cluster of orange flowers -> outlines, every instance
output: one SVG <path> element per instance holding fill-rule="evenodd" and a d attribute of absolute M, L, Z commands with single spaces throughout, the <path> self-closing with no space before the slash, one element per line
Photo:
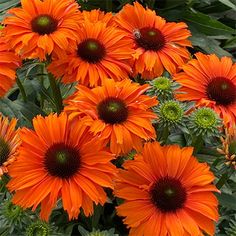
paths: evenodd
<path fill-rule="evenodd" d="M 14 193 L 13 202 L 25 208 L 32 207 L 32 211 L 41 205 L 41 219 L 47 220 L 58 199 L 62 199 L 63 208 L 67 211 L 70 219 L 78 218 L 81 207 L 86 217 L 93 214 L 93 203 L 103 205 L 107 198 L 104 188 L 114 189 L 114 195 L 126 201 L 117 208 L 118 215 L 125 217 L 124 222 L 130 229 L 130 235 L 138 236 L 163 235 L 180 236 L 214 234 L 214 223 L 218 218 L 217 206 L 218 202 L 213 192 L 218 191 L 212 183 L 214 177 L 206 164 L 199 163 L 193 155 L 193 148 L 189 147 L 181 148 L 177 145 L 161 146 L 155 140 L 156 134 L 151 121 L 157 118 L 151 108 L 157 105 L 157 98 L 144 95 L 149 86 L 132 82 L 129 77 L 140 76 L 147 80 L 153 79 L 168 71 L 178 83 L 182 85 L 176 98 L 183 101 L 196 101 L 198 106 L 207 106 L 213 108 L 223 119 L 227 126 L 232 126 L 236 120 L 236 65 L 227 57 L 220 59 L 215 55 L 195 54 L 196 59 L 191 59 L 187 47 L 192 47 L 189 39 L 190 33 L 185 23 L 168 22 L 153 11 L 145 8 L 137 2 L 132 5 L 125 5 L 121 11 L 115 15 L 97 10 L 81 12 L 75 0 L 21 0 L 22 7 L 11 9 L 3 22 L 5 26 L 0 36 L 0 96 L 5 95 L 14 84 L 16 68 L 20 67 L 22 60 L 31 59 L 48 60 L 48 71 L 64 83 L 78 82 L 75 93 L 64 101 L 65 109 L 60 115 L 52 114 L 46 117 L 38 116 L 33 119 L 34 130 L 25 128 L 15 131 L 16 120 L 9 121 L 5 118 L 0 118 L 0 175 L 9 171 L 11 179 L 7 186 Z M 117 169 L 110 161 L 119 156 L 128 154 L 133 149 L 138 151 L 133 160 L 125 161 L 122 169 Z"/>

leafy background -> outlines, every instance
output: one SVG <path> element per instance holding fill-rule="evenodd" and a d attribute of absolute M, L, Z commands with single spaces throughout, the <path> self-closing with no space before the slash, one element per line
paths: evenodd
<path fill-rule="evenodd" d="M 192 33 L 191 39 L 193 46 L 191 50 L 192 54 L 199 51 L 209 54 L 214 53 L 220 57 L 225 56 L 231 56 L 235 62 L 236 60 L 236 0 L 150 0 L 142 1 L 138 1 L 150 8 L 156 10 L 157 14 L 165 18 L 169 21 L 174 21 L 178 22 L 183 21 L 187 23 Z M 55 109 L 56 104 L 53 103 L 53 95 L 47 79 L 47 73 L 40 62 L 32 61 L 23 66 L 18 72 L 18 77 L 26 92 L 26 101 L 19 91 L 19 86 L 14 87 L 5 98 L 0 99 L 0 112 L 9 117 L 17 117 L 19 120 L 18 126 L 24 126 L 31 127 L 32 118 L 38 114 L 46 115 Z M 231 178 L 222 189 L 222 193 L 218 197 L 221 205 L 220 212 L 221 216 L 218 229 L 217 235 L 220 236 L 226 235 L 224 229 L 228 227 L 231 218 L 236 215 L 236 181 Z M 120 234 L 124 235 L 126 231 L 119 218 L 114 213 L 114 203 L 111 194 L 111 203 L 106 204 L 104 208 L 96 208 L 95 213 L 91 218 L 79 223 L 86 228 L 91 226 L 95 228 L 98 224 L 105 225 L 109 228 L 114 227 L 120 229 Z M 134 2 L 131 0 L 77 0 L 80 5 L 82 10 L 89 10 L 97 8 L 106 11 L 118 12 L 125 4 Z M 79 222 L 71 222 L 66 225 L 62 224 L 65 222 L 65 214 L 59 210 L 53 216 L 56 220 L 58 227 L 65 228 L 64 235 L 70 235 L 74 227 Z M 20 5 L 20 0 L 0 0 L 0 22 L 6 14 L 6 11 L 11 8 Z M 200 157 L 204 161 L 211 163 L 217 155 L 217 153 L 207 149 Z M 73 85 L 64 85 L 59 83 L 63 99 L 73 92 Z M 213 171 L 217 173 L 218 169 Z"/>

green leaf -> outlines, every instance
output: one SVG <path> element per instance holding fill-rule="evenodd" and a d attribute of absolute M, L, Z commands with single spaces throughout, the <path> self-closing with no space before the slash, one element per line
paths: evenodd
<path fill-rule="evenodd" d="M 1 0 L 0 7 L 0 12 L 4 11 L 13 7 L 19 4 L 20 2 L 20 0 L 9 0 L 11 1 L 7 0 Z"/>
<path fill-rule="evenodd" d="M 236 210 L 236 196 L 232 195 L 222 192 L 221 194 L 216 193 L 218 194 L 216 194 L 219 201 L 221 205 L 228 208 L 232 210 Z"/>
<path fill-rule="evenodd" d="M 187 11 L 183 13 L 183 19 L 184 19 L 194 26 L 195 28 L 199 30 L 199 32 L 203 33 L 207 35 L 218 35 L 231 34 L 235 34 L 236 32 L 234 29 L 209 16 L 200 12 L 195 12 Z"/>
<path fill-rule="evenodd" d="M 228 49 L 235 48 L 236 48 L 236 36 L 232 38 L 228 40 L 227 40 L 224 46 L 224 48 Z"/>
<path fill-rule="evenodd" d="M 228 51 L 227 51 L 220 47 L 220 42 L 205 35 L 201 33 L 197 32 L 197 30 L 192 27 L 191 28 L 192 36 L 190 37 L 191 43 L 192 41 L 193 46 L 201 48 L 205 53 L 211 54 L 213 53 L 220 57 L 225 56 L 233 57 L 232 56 Z"/>
<path fill-rule="evenodd" d="M 233 3 L 229 0 L 219 0 L 220 2 L 229 7 L 233 9 L 234 10 L 236 10 L 236 4 Z"/>
<path fill-rule="evenodd" d="M 14 118 L 14 117 L 18 119 L 18 126 L 24 126 L 31 127 L 32 119 L 37 115 L 42 114 L 40 115 L 45 115 L 45 113 L 37 106 L 34 103 L 30 102 L 25 102 L 27 103 L 18 100 L 12 101 L 11 100 L 6 98 L 2 98 L 1 100 L 0 98 L 0 113 L 1 113 L 5 116 L 12 118 Z"/>

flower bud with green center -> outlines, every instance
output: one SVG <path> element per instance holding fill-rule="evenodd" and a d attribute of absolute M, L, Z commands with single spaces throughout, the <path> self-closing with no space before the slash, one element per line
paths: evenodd
<path fill-rule="evenodd" d="M 11 198 L 6 198 L 0 205 L 0 226 L 3 228 L 7 228 L 9 235 L 19 235 L 18 232 L 22 232 L 25 228 L 31 221 L 31 216 L 29 212 L 25 211 L 19 206 L 15 205 L 11 202 Z M 10 197 L 8 194 L 7 195 L 7 197 Z"/>
<path fill-rule="evenodd" d="M 89 232 L 86 230 L 81 226 L 79 226 L 78 229 L 81 235 L 84 236 L 118 236 L 118 234 L 115 234 L 115 229 L 113 229 L 102 231 L 93 229 L 93 231 L 91 232 Z"/>
<path fill-rule="evenodd" d="M 50 230 L 50 226 L 46 222 L 40 221 L 36 221 L 38 222 L 35 222 L 28 226 L 28 228 L 26 230 L 26 236 L 49 236 Z"/>
<path fill-rule="evenodd" d="M 186 110 L 184 104 L 174 100 L 170 100 L 162 103 L 154 110 L 157 114 L 158 116 L 158 126 L 159 128 L 163 128 L 167 127 L 170 128 L 175 127 L 179 127 L 183 125 L 183 119 L 185 118 L 184 114 Z"/>
<path fill-rule="evenodd" d="M 177 83 L 167 77 L 158 77 L 148 83 L 152 86 L 151 87 L 147 92 L 148 95 L 151 96 L 157 96 L 159 101 L 170 100 L 168 99 L 173 99 L 173 91 L 179 87 Z"/>
<path fill-rule="evenodd" d="M 219 118 L 218 114 L 213 111 L 212 109 L 203 107 L 205 108 L 200 108 L 196 110 L 190 115 L 189 120 L 188 127 L 193 135 L 196 136 L 201 136 L 205 138 L 208 137 L 218 137 L 220 133 L 219 130 L 219 129 L 222 125 L 221 119 Z"/>

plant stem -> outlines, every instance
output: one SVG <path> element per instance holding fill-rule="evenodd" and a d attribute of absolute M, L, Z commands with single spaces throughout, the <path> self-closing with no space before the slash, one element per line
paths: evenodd
<path fill-rule="evenodd" d="M 24 102 L 27 102 L 27 96 L 24 88 L 19 78 L 17 76 L 16 81 L 16 82 L 20 91 Z"/>
<path fill-rule="evenodd" d="M 163 128 L 162 137 L 161 138 L 164 143 L 165 144 L 166 144 L 169 134 L 169 128 L 166 126 L 167 127 Z"/>
<path fill-rule="evenodd" d="M 231 170 L 233 171 L 227 172 L 223 174 L 222 175 L 216 184 L 216 187 L 219 189 L 221 189 L 225 184 L 230 177 L 234 171 L 235 170 Z"/>
<path fill-rule="evenodd" d="M 48 74 L 50 85 L 50 86 L 52 90 L 53 97 L 55 106 L 56 107 L 56 111 L 59 115 L 63 109 L 62 97 L 60 89 L 56 82 L 56 81 L 52 74 Z"/>
<path fill-rule="evenodd" d="M 198 137 L 194 137 L 192 141 L 192 145 L 190 145 L 194 147 L 194 154 L 195 154 L 200 150 L 203 145 L 203 137 L 201 136 L 196 136 Z"/>

